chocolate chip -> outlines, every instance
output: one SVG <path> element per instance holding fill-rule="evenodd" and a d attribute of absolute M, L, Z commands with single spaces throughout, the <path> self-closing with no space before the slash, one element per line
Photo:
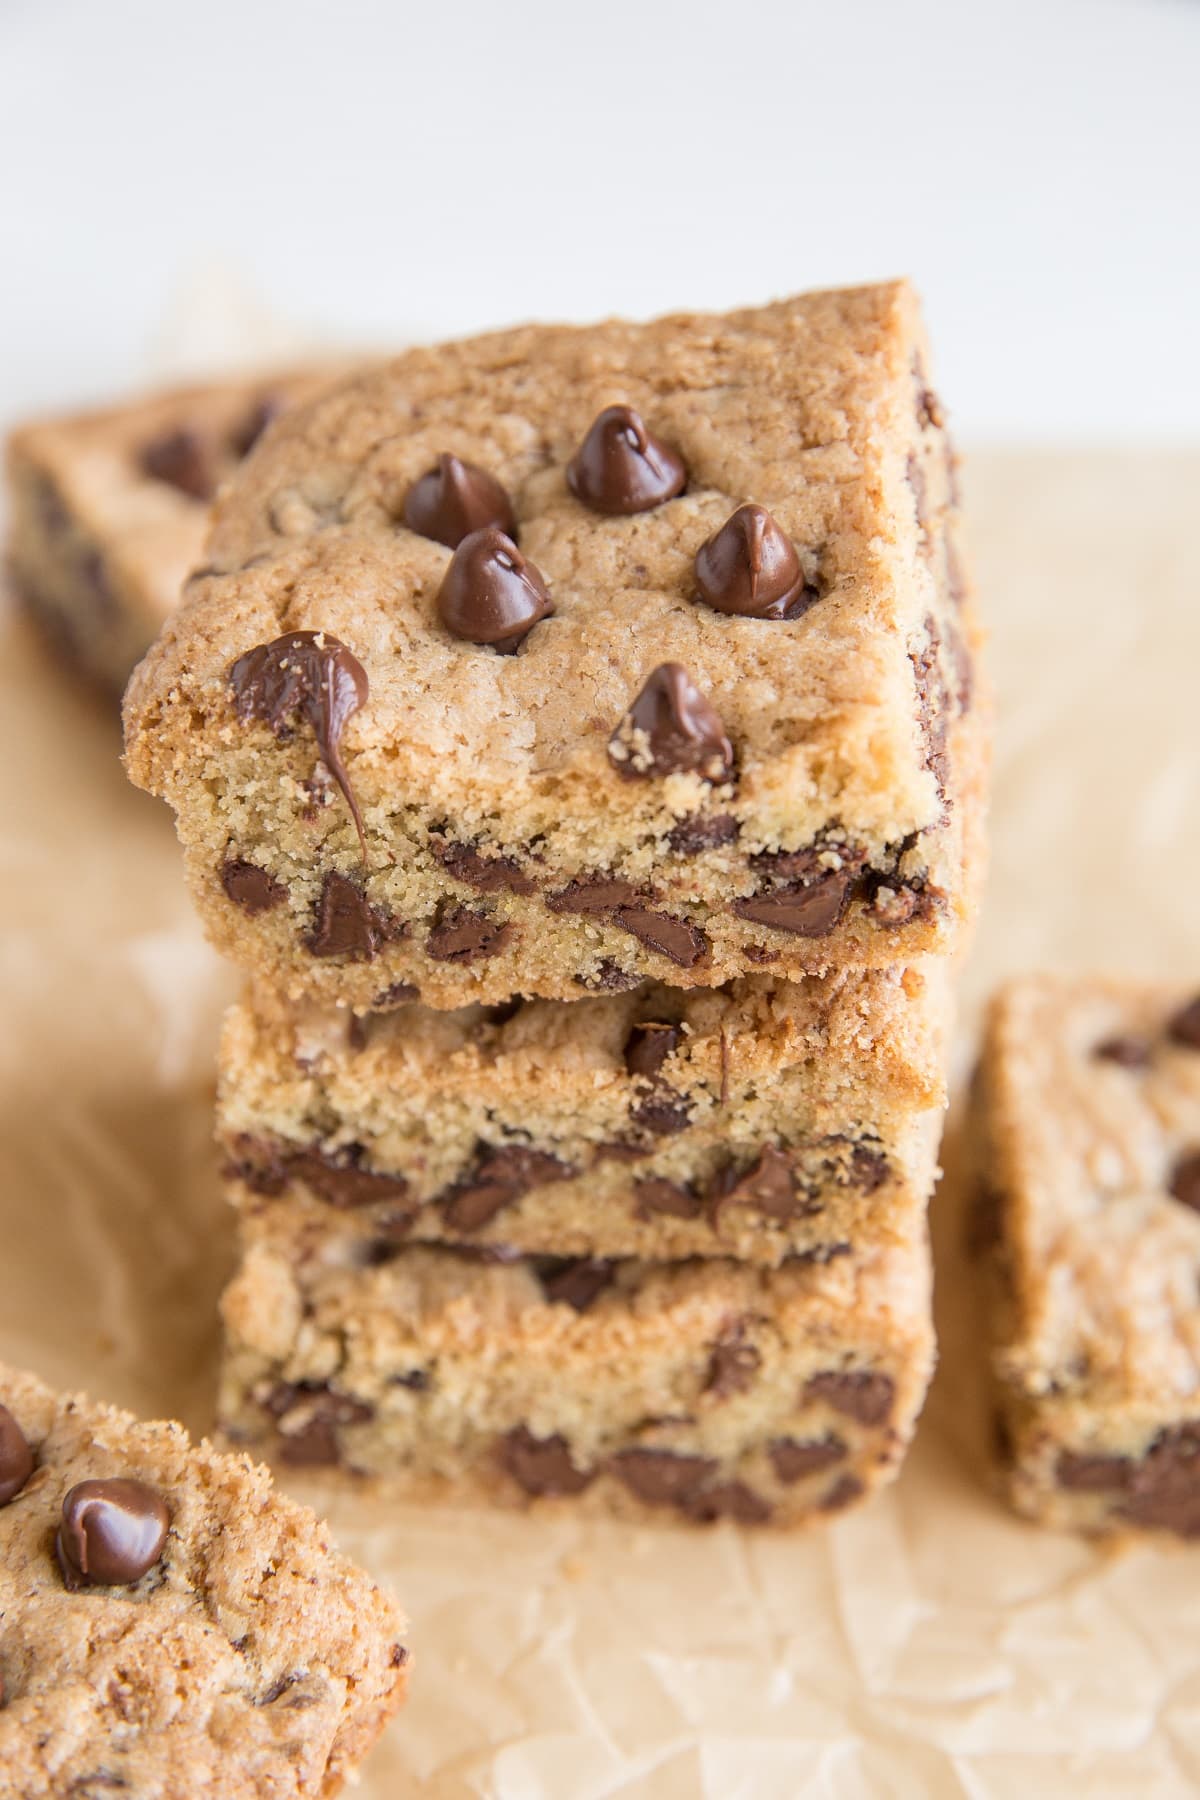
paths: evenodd
<path fill-rule="evenodd" d="M 740 823 L 734 816 L 725 814 L 691 814 L 680 820 L 667 835 L 667 842 L 672 851 L 681 856 L 694 856 L 735 841 L 740 833 Z"/>
<path fill-rule="evenodd" d="M 657 1449 L 632 1449 L 617 1453 L 611 1460 L 612 1471 L 643 1504 L 686 1508 L 697 1491 L 717 1473 L 718 1465 L 715 1459 Z"/>
<path fill-rule="evenodd" d="M 843 869 L 827 871 L 811 882 L 780 888 L 769 894 L 737 900 L 733 906 L 734 913 L 745 920 L 791 934 L 807 937 L 827 936 L 840 922 L 850 898 L 855 879 L 851 872 Z"/>
<path fill-rule="evenodd" d="M 694 1219 L 700 1216 L 702 1205 L 700 1198 L 690 1186 L 658 1177 L 645 1177 L 634 1184 L 637 1216 L 643 1220 L 656 1216 L 665 1216 L 683 1219 Z"/>
<path fill-rule="evenodd" d="M 748 961 L 757 966 L 768 966 L 779 960 L 779 951 L 762 945 L 749 945 L 744 948 L 743 953 Z"/>
<path fill-rule="evenodd" d="M 614 1282 L 616 1270 L 611 1260 L 583 1257 L 561 1262 L 557 1259 L 536 1259 L 538 1273 L 547 1302 L 567 1304 L 579 1313 L 584 1311 Z"/>
<path fill-rule="evenodd" d="M 1189 1208 L 1200 1211 L 1200 1151 L 1189 1151 L 1177 1160 L 1171 1173 L 1168 1190 L 1174 1198 Z"/>
<path fill-rule="evenodd" d="M 1148 1040 L 1130 1035 L 1116 1035 L 1096 1044 L 1091 1053 L 1095 1059 L 1111 1062 L 1125 1068 L 1136 1069 L 1146 1067 L 1151 1059 L 1151 1046 Z"/>
<path fill-rule="evenodd" d="M 731 1481 L 705 1487 L 680 1503 L 681 1509 L 692 1519 L 701 1523 L 711 1523 L 725 1517 L 746 1525 L 766 1524 L 772 1516 L 772 1506 L 743 1482 Z"/>
<path fill-rule="evenodd" d="M 789 1437 L 774 1438 L 768 1442 L 767 1449 L 776 1476 L 782 1483 L 790 1485 L 833 1466 L 847 1455 L 847 1445 L 835 1434 L 818 1439 L 801 1440 Z"/>
<path fill-rule="evenodd" d="M 143 472 L 152 478 L 171 486 L 193 499 L 206 503 L 212 499 L 217 485 L 217 476 L 210 446 L 198 431 L 186 426 L 167 433 L 152 441 L 143 448 L 140 461 Z"/>
<path fill-rule="evenodd" d="M 886 1157 L 881 1151 L 862 1144 L 855 1144 L 852 1149 L 847 1174 L 847 1184 L 868 1195 L 876 1191 L 885 1183 L 890 1173 L 890 1166 Z"/>
<path fill-rule="evenodd" d="M 1196 1050 L 1200 1050 L 1200 995 L 1174 1014 L 1168 1023 L 1167 1034 L 1171 1042 Z"/>
<path fill-rule="evenodd" d="M 325 1152 L 315 1149 L 293 1153 L 285 1157 L 288 1175 L 305 1183 L 326 1203 L 339 1210 L 349 1210 L 402 1198 L 407 1191 L 408 1184 L 405 1176 L 379 1173 L 359 1166 L 360 1146 L 337 1152 Z"/>
<path fill-rule="evenodd" d="M 325 876 L 312 929 L 305 943 L 311 954 L 320 958 L 344 956 L 352 960 L 372 961 L 384 943 L 404 934 L 406 929 L 370 902 L 358 884 L 337 870 L 329 870 Z"/>
<path fill-rule="evenodd" d="M 842 843 L 819 843 L 792 850 L 761 851 L 750 858 L 751 867 L 757 872 L 770 876 L 774 882 L 793 884 L 799 882 L 810 884 L 821 881 L 830 872 L 857 875 L 866 863 L 866 852 L 860 848 Z M 830 868 L 831 857 L 838 859 L 836 869 Z"/>
<path fill-rule="evenodd" d="M 566 1440 L 559 1433 L 545 1438 L 537 1438 L 523 1425 L 508 1432 L 500 1442 L 499 1455 L 504 1469 L 530 1495 L 575 1495 L 585 1490 L 594 1477 L 593 1472 L 579 1470 L 573 1463 Z"/>
<path fill-rule="evenodd" d="M 849 1506 L 860 1498 L 865 1491 L 861 1479 L 849 1474 L 844 1474 L 836 1481 L 818 1503 L 819 1510 L 826 1512 L 841 1510 Z"/>
<path fill-rule="evenodd" d="M 34 1468 L 33 1452 L 14 1416 L 0 1403 L 0 1506 L 6 1505 L 23 1489 Z"/>
<path fill-rule="evenodd" d="M 170 1524 L 170 1513 L 159 1491 L 136 1479 L 86 1480 L 70 1488 L 62 1503 L 61 1521 L 55 1540 L 55 1552 L 65 1585 L 72 1591 L 96 1585 L 132 1585 L 160 1559 Z"/>
<path fill-rule="evenodd" d="M 667 1136 L 677 1134 L 688 1129 L 691 1123 L 691 1116 L 686 1104 L 673 1090 L 660 1085 L 630 1109 L 630 1120 L 637 1126 L 658 1136 Z"/>
<path fill-rule="evenodd" d="M 294 631 L 253 649 L 232 663 L 228 677 L 233 691 L 236 714 L 244 722 L 258 720 L 267 723 L 278 738 L 287 735 L 292 718 L 299 713 L 313 729 L 321 759 L 334 777 L 351 812 L 365 860 L 366 848 L 362 819 L 340 751 L 341 738 L 348 720 L 367 703 L 369 688 L 367 674 L 353 653 L 338 639 L 325 632 Z"/>
<path fill-rule="evenodd" d="M 466 965 L 495 956 L 506 947 L 514 935 L 512 926 L 481 912 L 456 904 L 439 905 L 435 923 L 426 940 L 426 953 L 436 960 L 462 965 Z"/>
<path fill-rule="evenodd" d="M 608 743 L 608 755 L 623 777 L 636 778 L 694 771 L 708 781 L 727 782 L 733 767 L 733 751 L 719 715 L 680 663 L 666 662 L 653 670 Z"/>
<path fill-rule="evenodd" d="M 803 1396 L 805 1401 L 823 1401 L 831 1407 L 867 1427 L 879 1426 L 887 1421 L 893 1405 L 895 1389 L 893 1380 L 886 1374 L 870 1371 L 843 1370 L 823 1372 L 811 1377 L 805 1385 Z"/>
<path fill-rule="evenodd" d="M 1058 1456 L 1055 1468 L 1055 1481 L 1064 1490 L 1075 1492 L 1100 1493 L 1127 1489 L 1134 1466 L 1131 1459 L 1123 1455 L 1072 1452 L 1063 1450 Z"/>
<path fill-rule="evenodd" d="M 434 856 L 452 878 L 481 891 L 509 891 L 524 895 L 536 892 L 536 885 L 515 860 L 507 856 L 482 854 L 472 846 L 455 842 L 432 840 L 431 846 Z"/>
<path fill-rule="evenodd" d="M 446 1225 L 455 1231 L 471 1232 L 482 1228 L 503 1209 L 534 1187 L 571 1177 L 575 1171 L 553 1154 L 522 1145 L 489 1146 L 481 1145 L 472 1170 L 453 1184 L 438 1200 Z"/>
<path fill-rule="evenodd" d="M 677 451 L 648 432 L 640 415 L 628 405 L 613 405 L 600 412 L 567 468 L 567 483 L 576 497 L 593 510 L 608 515 L 631 515 L 649 510 L 682 493 L 687 482 L 685 466 Z"/>
<path fill-rule="evenodd" d="M 668 1057 L 677 1049 L 683 1038 L 682 1028 L 676 1024 L 647 1021 L 634 1026 L 627 1037 L 624 1049 L 625 1066 L 630 1076 L 656 1077 Z"/>
<path fill-rule="evenodd" d="M 545 903 L 552 912 L 596 916 L 608 916 L 621 907 L 637 905 L 646 895 L 630 882 L 613 877 L 598 875 L 573 879 L 563 890 L 545 895 Z"/>
<path fill-rule="evenodd" d="M 469 535 L 492 526 L 515 542 L 516 523 L 511 501 L 503 486 L 488 471 L 448 453 L 439 454 L 436 464 L 410 486 L 403 502 L 403 521 L 410 529 L 453 550 Z"/>
<path fill-rule="evenodd" d="M 752 503 L 744 504 L 698 549 L 694 565 L 700 600 L 720 613 L 764 620 L 791 620 L 801 615 L 818 598 L 815 590 L 806 586 L 803 570 L 793 544 L 766 508 Z"/>
<path fill-rule="evenodd" d="M 334 1390 L 326 1383 L 306 1381 L 297 1383 L 278 1383 L 260 1403 L 280 1425 L 279 1458 L 289 1465 L 303 1467 L 333 1467 L 341 1461 L 337 1427 L 367 1422 L 374 1417 L 374 1408 L 365 1402 Z"/>
<path fill-rule="evenodd" d="M 787 1156 L 774 1145 L 765 1145 L 751 1164 L 739 1171 L 731 1164 L 714 1176 L 710 1192 L 714 1223 L 718 1223 L 725 1209 L 732 1205 L 746 1206 L 782 1223 L 788 1222 L 809 1210 L 807 1201 L 798 1195 L 793 1167 Z"/>
<path fill-rule="evenodd" d="M 1190 1421 L 1160 1431 L 1143 1457 L 1133 1467 L 1125 1499 L 1116 1510 L 1119 1516 L 1142 1527 L 1170 1531 L 1187 1538 L 1200 1537 L 1200 1422 Z"/>
<path fill-rule="evenodd" d="M 613 916 L 613 923 L 633 936 L 647 948 L 665 957 L 677 966 L 689 970 L 706 957 L 711 947 L 707 934 L 688 920 L 642 907 L 622 907 Z"/>
<path fill-rule="evenodd" d="M 642 985 L 642 977 L 638 972 L 626 970 L 609 958 L 600 958 L 589 971 L 577 973 L 573 978 L 574 982 L 587 992 L 616 992 L 629 991 Z"/>
<path fill-rule="evenodd" d="M 455 550 L 436 598 L 441 623 L 456 637 L 511 655 L 537 623 L 553 614 L 554 608 L 544 579 L 539 570 L 520 553 L 510 538 L 493 526 L 466 535 Z"/>
<path fill-rule="evenodd" d="M 714 1344 L 709 1363 L 704 1391 L 722 1399 L 748 1390 L 753 1384 L 761 1364 L 761 1353 L 753 1344 L 745 1341 L 744 1326 L 739 1324 Z"/>
<path fill-rule="evenodd" d="M 228 898 L 252 917 L 272 909 L 287 899 L 288 891 L 286 886 L 257 865 L 242 859 L 231 859 L 224 864 L 221 871 L 221 883 Z"/>
<path fill-rule="evenodd" d="M 372 1000 L 372 1009 L 384 1011 L 389 1010 L 403 1003 L 420 999 L 420 989 L 414 984 L 402 980 L 391 984 Z"/>
<path fill-rule="evenodd" d="M 281 394 L 267 393 L 258 398 L 240 425 L 230 434 L 230 447 L 239 461 L 247 456 L 271 423 L 286 410 L 287 402 Z"/>

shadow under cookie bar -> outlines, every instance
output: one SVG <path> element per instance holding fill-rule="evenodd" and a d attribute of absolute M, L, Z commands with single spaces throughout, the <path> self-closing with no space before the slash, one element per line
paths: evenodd
<path fill-rule="evenodd" d="M 368 1010 L 412 995 L 444 1009 L 522 991 L 564 1000 L 653 980 L 712 986 L 755 967 L 790 975 L 838 964 L 881 967 L 949 949 L 974 910 L 973 817 L 980 803 L 989 724 L 976 673 L 977 630 L 957 540 L 953 455 L 924 375 L 924 347 L 911 295 L 895 287 L 807 297 L 753 313 L 576 331 L 540 328 L 415 353 L 293 416 L 224 504 L 209 553 L 212 566 L 131 686 L 126 718 L 130 775 L 174 805 L 194 893 L 214 943 L 275 986 Z M 537 616 L 517 645 L 473 641 L 445 623 L 460 554 L 411 525 L 411 499 L 451 449 L 502 491 L 520 547 L 505 579 L 524 582 Z M 572 473 L 616 386 L 685 466 L 684 488 L 631 517 L 596 510 Z M 769 511 L 773 530 L 802 568 L 804 602 L 793 614 L 749 616 L 701 585 L 704 553 L 743 513 Z"/>
<path fill-rule="evenodd" d="M 0 1789 L 7 1796 L 188 1795 L 274 1795 L 280 1800 L 316 1800 L 340 1790 L 404 1699 L 408 1673 L 404 1618 L 392 1599 L 331 1546 L 328 1528 L 310 1511 L 274 1490 L 266 1468 L 191 1441 L 177 1422 L 146 1422 L 77 1394 L 57 1395 L 33 1376 L 0 1364 Z"/>
<path fill-rule="evenodd" d="M 187 576 L 202 563 L 212 500 L 275 416 L 334 378 L 330 368 L 266 373 L 142 395 L 104 410 L 30 421 L 14 431 L 8 442 L 8 570 L 18 597 L 71 666 L 119 696 L 134 668 L 179 600 Z"/>
<path fill-rule="evenodd" d="M 843 1509 L 895 1475 L 909 1441 L 932 1367 L 928 1255 L 923 1235 L 855 1259 L 761 1270 L 716 1259 L 668 1266 L 629 1261 L 604 1267 L 525 1258 L 504 1262 L 443 1248 L 399 1247 L 386 1263 L 362 1263 L 346 1236 L 276 1200 L 240 1223 L 242 1264 L 223 1301 L 226 1341 L 219 1412 L 226 1436 L 291 1466 L 319 1465 L 387 1479 L 388 1495 L 524 1504 L 554 1496 L 591 1511 L 629 1517 L 792 1525 Z"/>
<path fill-rule="evenodd" d="M 968 1238 L 988 1297 L 997 1461 L 1003 1485 L 1017 1510 L 1048 1525 L 1092 1533 L 1157 1532 L 1200 1538 L 1200 1001 L 1180 989 L 1088 975 L 1031 977 L 1010 983 L 993 1001 L 971 1113 L 976 1184 Z"/>
<path fill-rule="evenodd" d="M 796 1254 L 829 1258 L 885 1236 L 910 1236 L 922 1219 L 936 1173 L 951 1000 L 946 967 L 937 961 L 918 969 L 805 977 L 796 983 L 751 976 L 722 989 L 681 991 L 648 983 L 633 992 L 576 1002 L 535 1001 L 449 1013 L 412 1005 L 372 1017 L 281 999 L 259 985 L 228 1013 L 220 1053 L 219 1129 L 231 1200 L 242 1209 L 284 1193 L 297 1208 L 335 1217 L 368 1253 L 412 1239 L 589 1257 L 735 1257 L 772 1265 Z"/>

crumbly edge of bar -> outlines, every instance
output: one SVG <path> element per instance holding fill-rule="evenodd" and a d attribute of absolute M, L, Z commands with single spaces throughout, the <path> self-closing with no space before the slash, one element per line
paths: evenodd
<path fill-rule="evenodd" d="M 30 1688 L 29 1649 L 20 1636 L 27 1607 L 53 1608 L 46 1626 L 61 1615 L 69 1644 L 73 1641 L 64 1610 L 91 1608 L 94 1628 L 83 1648 L 84 1663 L 114 1647 L 109 1627 L 115 1617 L 127 1658 L 158 1655 L 157 1643 L 143 1642 L 136 1607 L 159 1619 L 159 1594 L 176 1633 L 195 1630 L 197 1667 L 218 1646 L 258 1665 L 257 1692 L 285 1691 L 310 1671 L 325 1685 L 303 1704 L 321 1707 L 322 1721 L 336 1708 L 321 1765 L 327 1794 L 336 1791 L 404 1701 L 408 1672 L 404 1617 L 392 1599 L 331 1545 L 325 1525 L 307 1508 L 275 1491 L 268 1470 L 244 1457 L 220 1452 L 205 1440 L 194 1444 L 176 1422 L 147 1422 L 78 1394 L 56 1394 L 33 1376 L 0 1363 L 0 1398 L 21 1425 L 35 1453 L 35 1472 L 0 1514 L 0 1530 L 14 1559 L 21 1543 L 45 1559 L 45 1583 L 17 1587 L 17 1560 L 0 1559 L 0 1604 L 7 1621 L 2 1653 L 6 1697 L 0 1705 L 0 1736 L 19 1732 L 27 1715 L 22 1699 L 37 1700 L 39 1741 L 45 1748 L 43 1704 L 66 1672 L 49 1668 L 47 1678 Z M 173 1526 L 161 1561 L 132 1588 L 67 1594 L 49 1549 L 61 1494 L 77 1479 L 120 1474 L 150 1481 L 172 1502 Z M 303 1622 L 320 1590 L 322 1633 L 299 1646 L 285 1635 L 284 1620 L 290 1609 Z M 283 1640 L 273 1664 L 266 1661 L 262 1640 L 277 1612 Z M 267 1570 L 244 1535 L 258 1532 L 267 1526 Z M 204 1720 L 175 1717 L 181 1734 L 204 1735 Z M 137 1757 L 145 1747 L 135 1735 L 116 1748 Z M 217 1697 L 227 1706 L 236 1693 L 225 1680 Z M 263 1703 L 248 1691 L 247 1718 Z M 239 1508 L 245 1511 L 245 1534 L 237 1531 Z M 187 1535 L 212 1523 L 202 1540 Z M 63 1755 L 88 1746 L 62 1746 Z M 300 1572 L 314 1562 L 319 1575 Z M 308 1669 L 298 1670 L 297 1648 Z"/>

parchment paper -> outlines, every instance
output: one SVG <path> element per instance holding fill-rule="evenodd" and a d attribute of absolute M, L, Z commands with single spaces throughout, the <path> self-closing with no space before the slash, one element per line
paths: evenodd
<path fill-rule="evenodd" d="M 953 1133 L 948 1178 L 936 1207 L 943 1368 L 910 1462 L 896 1489 L 829 1529 L 797 1537 L 538 1523 L 477 1512 L 390 1511 L 289 1476 L 289 1486 L 328 1509 L 344 1547 L 396 1587 L 410 1613 L 416 1662 L 410 1706 L 368 1764 L 361 1800 L 424 1792 L 442 1799 L 587 1800 L 630 1794 L 659 1800 L 1072 1795 L 1184 1795 L 1200 1788 L 1200 1552 L 1135 1550 L 1117 1555 L 1019 1524 L 979 1481 L 968 1301 L 955 1257 Z M 210 1420 L 217 1295 L 229 1263 L 229 1234 L 209 1145 L 214 1029 L 234 980 L 205 950 L 185 899 L 169 815 L 123 781 L 114 719 L 48 661 L 17 619 L 0 620 L 0 702 L 5 762 L 0 845 L 0 1354 L 62 1383 L 203 1429 Z M 967 980 L 966 1067 L 974 1005 L 1001 972 L 1029 966 L 1107 964 L 1200 979 L 1200 751 L 1195 674 L 1200 643 L 1200 456 L 1045 456 L 983 456 L 970 465 L 968 493 L 1001 707 L 992 876 L 983 928 Z"/>

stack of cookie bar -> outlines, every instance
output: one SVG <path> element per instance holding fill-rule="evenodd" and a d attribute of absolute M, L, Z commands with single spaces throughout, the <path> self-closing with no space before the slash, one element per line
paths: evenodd
<path fill-rule="evenodd" d="M 228 1435 L 283 1458 L 399 1477 L 410 1491 L 514 1499 L 556 1494 L 600 1511 L 786 1523 L 847 1505 L 897 1468 L 925 1392 L 932 1358 L 925 1210 L 935 1173 L 951 1005 L 950 958 L 971 913 L 980 855 L 986 724 L 971 691 L 977 635 L 955 541 L 954 470 L 911 290 L 899 284 L 807 296 L 754 311 L 579 329 L 533 327 L 410 353 L 299 408 L 266 436 L 219 507 L 205 566 L 128 689 L 129 772 L 175 807 L 194 894 L 212 936 L 251 976 L 223 1037 L 220 1118 L 242 1262 L 224 1302 L 227 1348 L 220 1407 Z"/>

